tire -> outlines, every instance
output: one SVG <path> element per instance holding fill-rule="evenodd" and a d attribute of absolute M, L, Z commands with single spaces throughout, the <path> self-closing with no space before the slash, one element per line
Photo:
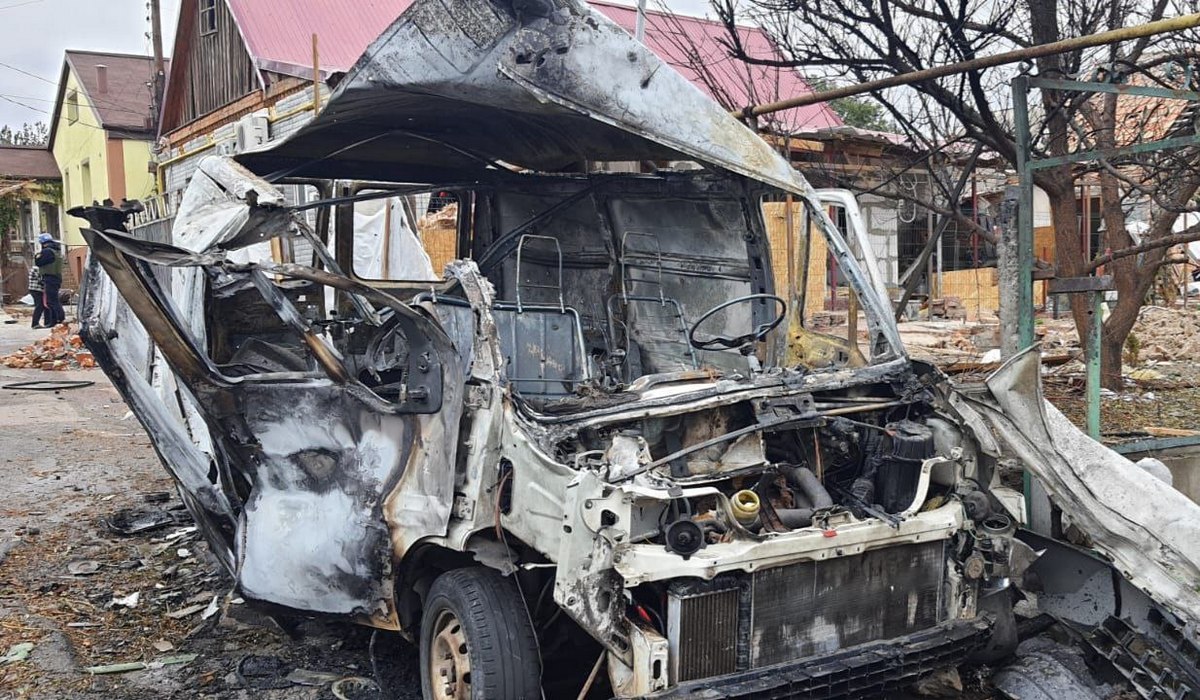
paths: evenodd
<path fill-rule="evenodd" d="M 420 639 L 420 655 L 422 690 L 425 700 L 538 700 L 541 696 L 541 662 L 538 644 L 522 597 L 514 580 L 484 566 L 453 570 L 438 577 L 431 587 L 423 609 Z"/>

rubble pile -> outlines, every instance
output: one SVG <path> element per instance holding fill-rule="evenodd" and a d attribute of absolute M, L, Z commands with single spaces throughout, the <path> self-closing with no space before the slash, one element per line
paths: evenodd
<path fill-rule="evenodd" d="M 1148 306 L 1141 309 L 1138 320 L 1133 329 L 1131 335 L 1136 338 L 1138 360 L 1165 361 L 1190 360 L 1200 356 L 1200 310 L 1162 307 L 1158 306 Z"/>
<path fill-rule="evenodd" d="M 16 369 L 39 369 L 53 371 L 92 368 L 96 366 L 94 357 L 84 346 L 83 341 L 73 324 L 64 323 L 53 327 L 49 336 L 8 355 L 0 357 L 0 365 Z"/>

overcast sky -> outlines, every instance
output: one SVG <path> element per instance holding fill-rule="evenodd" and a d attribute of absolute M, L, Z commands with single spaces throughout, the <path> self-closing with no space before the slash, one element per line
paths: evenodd
<path fill-rule="evenodd" d="M 49 121 L 65 50 L 70 49 L 117 52 L 147 55 L 151 53 L 147 3 L 143 0 L 0 0 L 0 125 L 7 124 L 15 128 L 26 122 Z M 170 55 L 180 0 L 162 0 L 165 52 Z M 708 0 L 670 0 L 669 5 L 678 12 L 704 15 Z M 657 0 L 650 0 L 649 6 L 654 7 Z M 636 0 L 620 0 L 633 4 Z"/>
<path fill-rule="evenodd" d="M 49 121 L 65 50 L 76 49 L 150 55 L 148 7 L 145 0 L 0 0 L 0 123 L 18 127 L 24 122 Z M 180 0 L 163 0 L 165 50 L 169 54 Z"/>

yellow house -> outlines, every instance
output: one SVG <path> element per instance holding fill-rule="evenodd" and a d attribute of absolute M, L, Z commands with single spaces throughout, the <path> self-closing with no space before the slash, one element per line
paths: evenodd
<path fill-rule="evenodd" d="M 63 211 L 104 200 L 143 199 L 155 193 L 156 181 L 151 165 L 155 128 L 152 86 L 154 67 L 152 57 L 69 50 L 65 54 L 50 131 L 49 146 L 62 176 Z M 64 214 L 62 230 L 68 258 L 75 273 L 81 272 L 86 250 L 80 231 L 82 220 Z"/>

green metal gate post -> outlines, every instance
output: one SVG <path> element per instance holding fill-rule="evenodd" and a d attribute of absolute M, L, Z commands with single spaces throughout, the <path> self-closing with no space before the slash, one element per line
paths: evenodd
<path fill-rule="evenodd" d="M 1019 181 L 1017 258 L 1018 274 L 1018 349 L 1023 350 L 1034 344 L 1034 318 L 1032 280 L 1033 262 L 1033 243 L 1034 193 L 1033 170 L 1030 166 L 1031 140 L 1027 99 L 1029 87 L 1029 76 L 1021 75 L 1012 80 L 1013 105 L 1017 154 L 1016 163 Z"/>

